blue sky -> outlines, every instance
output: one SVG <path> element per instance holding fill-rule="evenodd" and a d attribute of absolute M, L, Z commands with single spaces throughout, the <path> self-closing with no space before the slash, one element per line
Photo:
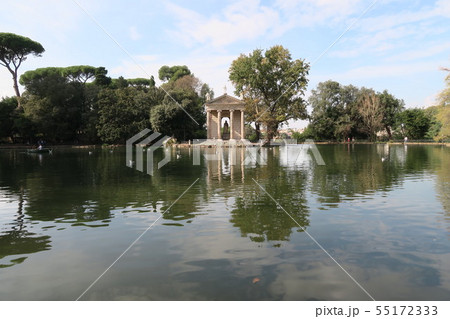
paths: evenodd
<path fill-rule="evenodd" d="M 9 9 L 0 11 L 0 31 L 25 35 L 39 42 L 47 49 L 41 58 L 30 57 L 20 69 L 20 73 L 40 67 L 77 65 L 84 64 L 106 67 L 112 77 L 123 76 L 127 78 L 155 76 L 162 65 L 187 65 L 196 76 L 213 87 L 217 97 L 226 85 L 230 94 L 234 90 L 228 79 L 228 69 L 232 61 L 242 53 L 247 54 L 257 48 L 265 49 L 280 44 L 289 49 L 293 58 L 314 62 L 310 70 L 308 91 L 315 88 L 319 82 L 331 79 L 346 84 L 370 87 L 380 91 L 386 89 L 405 102 L 407 107 L 422 107 L 434 104 L 437 93 L 444 88 L 445 73 L 439 67 L 450 67 L 450 0 L 417 1 L 413 0 L 344 0 L 226 1 L 124 1 L 50 0 L 32 1 L 2 0 L 2 7 Z M 11 76 L 6 69 L 0 68 L 0 96 L 13 95 Z M 349 26 L 353 26 L 325 54 L 321 55 Z M 305 125 L 301 122 L 290 125 L 297 128 Z"/>

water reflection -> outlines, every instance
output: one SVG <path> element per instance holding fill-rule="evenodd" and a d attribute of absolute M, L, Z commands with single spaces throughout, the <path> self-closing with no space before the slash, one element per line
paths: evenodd
<path fill-rule="evenodd" d="M 36 280 L 37 284 L 54 291 L 56 298 L 69 299 L 74 297 L 61 287 L 71 285 L 76 293 L 109 263 L 153 221 L 165 212 L 149 236 L 142 239 L 126 259 L 94 289 L 87 299 L 228 299 L 316 300 L 365 299 L 367 298 L 301 230 L 305 228 L 365 286 L 379 298 L 426 299 L 424 293 L 438 300 L 450 296 L 450 278 L 444 273 L 450 262 L 449 234 L 440 232 L 443 223 L 449 229 L 450 203 L 448 192 L 450 180 L 450 148 L 395 145 L 317 145 L 326 165 L 317 165 L 310 152 L 298 146 L 263 148 L 201 149 L 200 165 L 194 165 L 196 153 L 191 149 L 170 149 L 172 161 L 151 176 L 126 167 L 124 150 L 92 152 L 75 150 L 55 151 L 53 155 L 37 157 L 12 151 L 0 152 L 0 193 L 14 203 L 14 210 L 0 200 L 0 277 L 5 283 L 0 291 L 0 299 L 4 297 L 19 268 L 40 271 L 36 278 L 51 271 L 41 264 L 47 257 L 29 258 L 41 252 L 55 263 L 52 269 L 61 279 L 52 283 Z M 296 223 L 256 184 L 255 179 L 294 218 Z M 198 182 L 174 204 L 177 199 L 198 177 Z M 59 267 L 61 255 L 71 267 Z M 68 268 L 81 269 L 77 276 L 68 273 Z M 10 298 L 22 298 L 19 291 Z M 154 158 L 162 159 L 162 149 Z M 257 283 L 251 283 L 254 278 L 262 279 Z M 27 283 L 20 281 L 26 291 Z"/>

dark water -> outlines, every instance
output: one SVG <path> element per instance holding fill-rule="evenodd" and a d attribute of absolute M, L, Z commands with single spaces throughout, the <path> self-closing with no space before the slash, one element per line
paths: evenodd
<path fill-rule="evenodd" d="M 311 152 L 299 152 L 298 147 L 292 146 L 262 150 L 267 165 L 260 163 L 242 149 L 232 150 L 224 149 L 218 161 L 207 161 L 201 155 L 201 165 L 193 165 L 193 150 L 172 150 L 172 161 L 150 176 L 126 166 L 125 150 L 94 150 L 90 156 L 87 150 L 55 150 L 52 155 L 29 155 L 16 151 L 0 150 L 0 300 L 75 300 L 105 271 L 140 234 L 156 221 L 154 226 L 82 296 L 81 300 L 371 300 L 368 295 L 307 235 L 311 236 L 376 300 L 450 300 L 450 148 L 440 146 L 318 145 L 326 166 L 318 165 Z M 190 189 L 177 201 L 191 184 Z"/>

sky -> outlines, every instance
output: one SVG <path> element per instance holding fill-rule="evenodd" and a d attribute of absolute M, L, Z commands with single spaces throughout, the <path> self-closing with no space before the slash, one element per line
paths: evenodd
<path fill-rule="evenodd" d="M 363 86 L 380 91 L 386 90 L 405 101 L 406 107 L 425 107 L 435 104 L 436 96 L 443 88 L 446 74 L 440 67 L 450 67 L 450 0 L 298 0 L 270 1 L 248 0 L 244 1 L 226 0 L 157 1 L 79 0 L 2 0 L 2 7 L 8 9 L 0 11 L 0 32 L 10 32 L 26 36 L 41 43 L 46 50 L 41 57 L 29 57 L 19 69 L 19 74 L 41 67 L 79 65 L 105 66 L 112 78 L 121 76 L 129 78 L 157 76 L 159 68 L 164 65 L 187 65 L 197 78 L 213 87 L 216 96 L 223 94 L 226 85 L 228 95 L 234 93 L 233 85 L 228 80 L 228 70 L 233 60 L 241 54 L 249 54 L 255 49 L 267 49 L 275 45 L 282 45 L 290 51 L 293 59 L 302 59 L 311 64 L 306 98 L 321 81 L 333 80 L 345 85 Z M 10 72 L 0 67 L 0 96 L 14 96 Z M 305 121 L 289 122 L 289 127 L 304 127 Z"/>

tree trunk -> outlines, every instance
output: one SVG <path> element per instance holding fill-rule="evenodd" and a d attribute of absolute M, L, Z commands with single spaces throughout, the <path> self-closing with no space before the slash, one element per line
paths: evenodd
<path fill-rule="evenodd" d="M 255 126 L 256 138 L 258 142 L 260 139 L 261 134 L 260 127 L 260 123 L 256 122 L 255 121 Z"/>
<path fill-rule="evenodd" d="M 265 146 L 269 146 L 270 144 L 270 142 L 277 133 L 278 125 L 277 121 L 272 123 L 268 123 L 267 126 L 267 133 L 265 141 L 263 145 Z"/>
<path fill-rule="evenodd" d="M 389 126 L 387 124 L 385 128 L 388 134 L 388 137 L 390 141 L 392 138 L 392 133 L 390 127 L 391 126 Z"/>
<path fill-rule="evenodd" d="M 18 84 L 17 77 L 17 69 L 13 70 L 10 69 L 11 74 L 12 72 L 13 80 L 13 87 L 16 95 L 17 101 L 18 104 L 17 109 L 21 109 L 21 107 L 20 98 L 21 98 Z"/>

